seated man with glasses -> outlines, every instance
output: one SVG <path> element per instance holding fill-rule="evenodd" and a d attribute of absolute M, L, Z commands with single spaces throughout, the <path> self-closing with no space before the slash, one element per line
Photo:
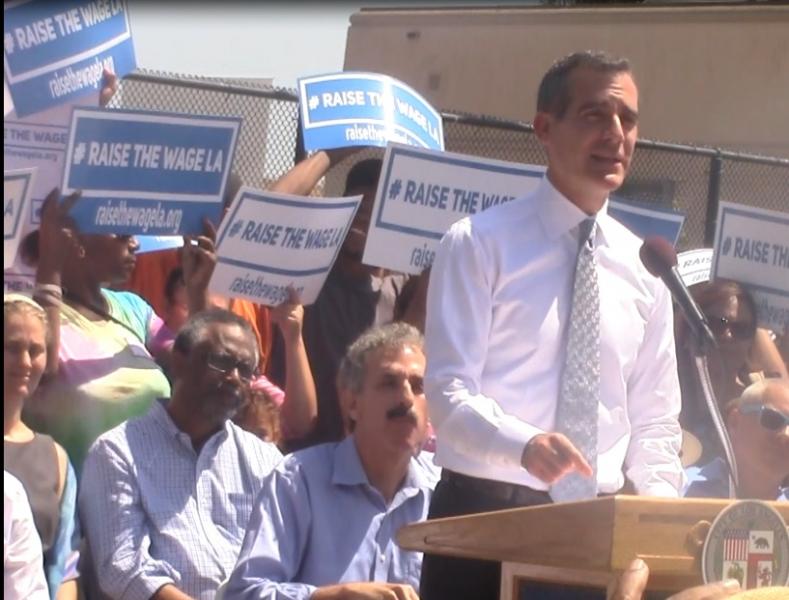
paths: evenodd
<path fill-rule="evenodd" d="M 739 478 L 738 498 L 769 500 L 789 500 L 789 406 L 789 379 L 767 379 L 748 386 L 740 397 L 732 401 L 725 407 L 724 416 L 737 463 Z M 725 462 L 721 457 L 700 468 L 692 467 L 687 471 L 689 483 L 684 496 L 695 497 L 728 497 L 728 472 Z"/>
<path fill-rule="evenodd" d="M 255 376 L 258 363 L 258 347 L 253 330 L 245 320 L 223 309 L 212 309 L 194 315 L 179 332 L 174 344 L 172 358 L 174 381 L 172 397 L 155 402 L 146 415 L 128 421 L 102 435 L 90 449 L 84 468 L 79 505 L 92 562 L 88 567 L 96 574 L 101 591 L 111 598 L 213 598 L 219 584 L 228 577 L 235 564 L 255 499 L 265 477 L 282 458 L 275 445 L 266 443 L 232 423 L 231 418 L 247 402 L 250 382 Z"/>

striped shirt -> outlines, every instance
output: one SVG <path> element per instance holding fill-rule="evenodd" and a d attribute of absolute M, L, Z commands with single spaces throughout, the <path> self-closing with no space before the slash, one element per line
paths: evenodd
<path fill-rule="evenodd" d="M 147 415 L 129 421 L 102 435 L 92 447 L 86 459 L 79 500 L 80 513 L 100 585 L 104 593 L 119 599 L 149 599 L 162 585 L 171 584 L 193 597 L 202 600 L 213 598 L 217 588 L 233 569 L 242 543 L 246 526 L 263 479 L 280 461 L 281 455 L 274 445 L 263 442 L 229 421 L 195 453 L 188 435 L 179 430 L 166 411 L 164 401 L 154 403 Z"/>

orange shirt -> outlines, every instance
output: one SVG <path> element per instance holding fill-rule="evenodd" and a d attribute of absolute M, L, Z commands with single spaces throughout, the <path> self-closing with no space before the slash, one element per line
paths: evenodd
<path fill-rule="evenodd" d="M 149 303 L 157 314 L 163 316 L 166 312 L 166 301 L 164 291 L 165 283 L 170 272 L 180 265 L 180 253 L 178 248 L 171 248 L 137 255 L 135 268 L 130 279 L 124 287 L 124 289 L 135 292 Z"/>
<path fill-rule="evenodd" d="M 259 368 L 261 373 L 265 372 L 266 366 L 271 349 L 271 325 L 268 307 L 258 304 L 253 303 L 247 300 L 238 298 L 231 298 L 229 309 L 235 314 L 240 316 L 250 323 L 255 332 L 260 352 L 260 357 Z"/>

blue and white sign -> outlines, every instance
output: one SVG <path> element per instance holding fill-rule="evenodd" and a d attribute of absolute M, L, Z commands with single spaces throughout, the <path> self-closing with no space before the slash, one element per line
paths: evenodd
<path fill-rule="evenodd" d="M 8 170 L 35 168 L 36 174 L 33 181 L 32 198 L 22 222 L 21 239 L 37 228 L 40 222 L 40 211 L 45 197 L 52 189 L 61 185 L 68 133 L 73 105 L 59 105 L 49 109 L 24 117 L 18 117 L 13 110 L 4 120 L 4 168 Z M 17 257 L 16 263 L 10 268 L 4 271 L 4 291 L 24 292 L 33 288 L 35 270 Z M 88 105 L 95 106 L 98 102 L 98 92 L 80 97 L 79 102 Z"/>
<path fill-rule="evenodd" d="M 4 171 L 4 269 L 10 268 L 14 263 L 22 234 L 25 217 L 28 213 L 33 184 L 35 169 L 25 169 L 27 170 Z"/>
<path fill-rule="evenodd" d="M 122 77 L 136 66 L 127 6 L 124 0 L 62 0 L 55 2 L 39 0 L 6 3 L 4 7 L 4 70 L 17 115 L 24 116 L 64 103 L 70 103 L 83 94 L 100 89 L 104 68 Z"/>
<path fill-rule="evenodd" d="M 221 215 L 223 197 L 232 162 L 241 121 L 237 118 L 91 108 L 74 108 L 63 174 L 62 194 L 67 195 L 76 190 L 82 190 L 82 200 L 76 204 L 71 213 L 82 231 L 94 233 L 115 233 L 149 235 L 169 235 L 202 232 L 204 217 L 218 223 Z"/>
<path fill-rule="evenodd" d="M 642 239 L 652 236 L 661 236 L 676 246 L 686 216 L 681 213 L 665 209 L 656 208 L 621 198 L 611 197 L 608 209 L 610 215 L 624 225 L 634 234 Z"/>
<path fill-rule="evenodd" d="M 289 286 L 297 291 L 303 304 L 307 305 L 314 302 L 337 256 L 361 200 L 361 196 L 338 198 L 314 198 L 270 193 L 243 186 L 235 199 L 219 230 L 217 240 L 218 261 L 210 283 L 210 289 L 221 295 L 244 298 L 256 303 L 274 306 L 287 299 Z"/>
<path fill-rule="evenodd" d="M 677 255 L 677 268 L 684 284 L 689 287 L 689 286 L 709 281 L 710 277 L 712 262 L 713 248 L 700 248 L 682 252 Z"/>
<path fill-rule="evenodd" d="M 712 270 L 713 278 L 723 278 L 735 280 L 746 286 L 756 301 L 758 323 L 779 333 L 785 332 L 789 326 L 789 213 L 770 210 L 720 201 L 715 237 Z"/>
<path fill-rule="evenodd" d="M 301 78 L 298 83 L 305 148 L 309 151 L 354 146 L 385 146 L 391 141 L 441 151 L 444 146 L 442 120 L 441 115 L 418 93 L 403 83 L 389 76 L 371 73 L 346 72 L 334 74 Z"/>
<path fill-rule="evenodd" d="M 415 275 L 431 265 L 440 239 L 453 223 L 466 216 L 515 199 L 533 190 L 538 184 L 544 173 L 544 167 L 507 162 L 467 155 L 427 150 L 391 143 L 385 154 L 363 258 L 364 263 Z"/>

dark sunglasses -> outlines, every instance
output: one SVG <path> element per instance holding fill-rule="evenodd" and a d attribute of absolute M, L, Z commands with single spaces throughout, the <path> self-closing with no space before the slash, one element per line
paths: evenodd
<path fill-rule="evenodd" d="M 716 337 L 721 337 L 727 330 L 731 332 L 732 337 L 743 340 L 748 339 L 754 336 L 756 328 L 753 323 L 739 322 L 730 320 L 726 317 L 712 317 L 708 319 L 710 328 Z"/>
<path fill-rule="evenodd" d="M 231 355 L 225 354 L 207 353 L 205 361 L 207 366 L 213 370 L 226 375 L 231 373 L 234 369 L 238 371 L 239 377 L 242 381 L 248 383 L 256 377 L 257 370 L 256 366 L 237 359 Z"/>
<path fill-rule="evenodd" d="M 753 403 L 744 404 L 739 407 L 740 414 L 759 414 L 759 422 L 761 426 L 767 430 L 777 432 L 789 426 L 789 417 L 778 410 L 763 404 Z"/>

